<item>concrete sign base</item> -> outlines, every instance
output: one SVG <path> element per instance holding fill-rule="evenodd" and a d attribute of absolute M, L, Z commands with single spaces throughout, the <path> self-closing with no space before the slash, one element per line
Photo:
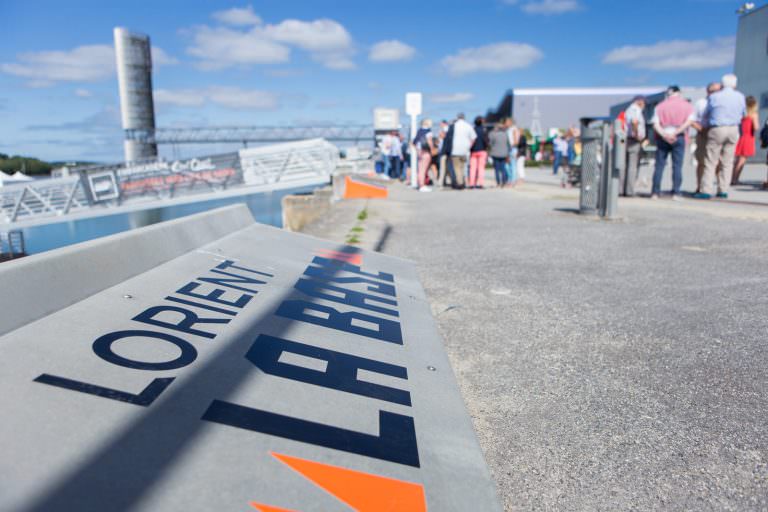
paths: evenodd
<path fill-rule="evenodd" d="M 70 298 L 53 313 L 42 308 L 36 318 L 0 337 L 0 404 L 4 413 L 0 428 L 0 510 L 47 511 L 163 510 L 356 511 L 501 511 L 495 492 L 414 266 L 407 261 L 276 229 L 237 219 L 229 208 L 219 219 L 234 222 L 233 232 L 160 264 L 142 251 L 149 265 L 134 274 L 141 261 L 132 261 L 132 276 L 111 283 L 103 242 L 95 241 L 25 259 L 25 272 L 42 272 L 64 254 L 76 254 L 81 266 L 104 276 L 105 284 L 97 293 Z M 43 286 L 16 290 L 17 297 L 33 294 L 36 301 L 60 304 Z M 13 264 L 0 266 L 0 286 L 19 278 Z M 129 254 L 133 246 L 117 240 Z M 235 216 L 250 216 L 244 206 Z"/>

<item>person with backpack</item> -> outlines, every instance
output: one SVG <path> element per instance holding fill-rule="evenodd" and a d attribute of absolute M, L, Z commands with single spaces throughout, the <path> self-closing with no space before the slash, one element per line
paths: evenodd
<path fill-rule="evenodd" d="M 768 148 L 768 119 L 766 119 L 765 123 L 760 133 L 761 148 Z M 767 178 L 763 185 L 763 189 L 768 190 L 768 173 Z M 768 167 L 768 156 L 767 154 L 766 164 Z"/>
<path fill-rule="evenodd" d="M 457 188 L 457 182 L 455 172 L 453 165 L 452 157 L 455 120 L 449 124 L 449 125 L 446 131 L 441 150 L 441 154 L 445 156 L 446 161 L 445 166 L 446 171 L 444 176 L 443 187 L 450 185 L 453 188 Z"/>
<path fill-rule="evenodd" d="M 487 131 L 484 126 L 484 121 L 481 116 L 477 116 L 474 121 L 474 126 L 476 137 L 471 147 L 469 169 L 469 188 L 484 188 L 484 175 L 488 157 L 488 153 L 487 149 L 489 144 Z"/>
<path fill-rule="evenodd" d="M 424 119 L 421 124 L 421 128 L 417 132 L 414 138 L 413 143 L 415 149 L 418 153 L 418 190 L 421 192 L 431 192 L 432 189 L 426 185 L 426 174 L 431 164 L 433 152 L 436 147 L 434 143 L 432 131 L 432 123 L 431 119 Z"/>
<path fill-rule="evenodd" d="M 506 119 L 503 119 L 489 135 L 489 152 L 493 162 L 497 187 L 502 188 L 505 186 L 508 180 L 508 175 L 506 171 L 506 167 L 510 160 L 510 151 L 511 149 L 506 124 Z"/>
<path fill-rule="evenodd" d="M 525 178 L 526 174 L 525 164 L 528 156 L 528 148 L 529 148 L 526 135 L 521 131 L 518 139 L 517 152 L 517 162 L 515 167 L 516 175 L 516 179 L 510 186 L 515 186 L 518 184 L 522 184 Z"/>

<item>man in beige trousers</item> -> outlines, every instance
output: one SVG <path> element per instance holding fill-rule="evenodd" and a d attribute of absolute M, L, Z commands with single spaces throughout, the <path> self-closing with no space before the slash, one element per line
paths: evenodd
<path fill-rule="evenodd" d="M 704 173 L 706 161 L 706 154 L 708 126 L 708 120 L 704 117 L 708 101 L 710 95 L 722 89 L 722 85 L 718 82 L 713 82 L 707 85 L 707 96 L 698 100 L 695 105 L 696 119 L 693 125 L 697 132 L 695 140 L 696 142 L 695 158 L 697 163 L 696 170 L 697 182 L 696 193 L 701 192 L 701 183 Z"/>
<path fill-rule="evenodd" d="M 739 125 L 746 112 L 746 102 L 743 94 L 735 90 L 737 85 L 737 77 L 731 73 L 722 77 L 723 89 L 710 95 L 704 115 L 708 122 L 705 166 L 699 192 L 693 195 L 699 199 L 711 199 L 713 194 L 713 187 L 718 163 L 722 164 L 722 171 L 717 174 L 717 198 L 727 198 L 730 184 L 736 145 L 739 137 Z"/>

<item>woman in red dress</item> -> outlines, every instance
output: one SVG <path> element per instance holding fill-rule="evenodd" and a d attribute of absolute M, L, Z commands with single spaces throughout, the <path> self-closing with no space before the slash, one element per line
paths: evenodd
<path fill-rule="evenodd" d="M 736 160 L 734 166 L 731 185 L 735 185 L 739 184 L 739 178 L 742 171 L 748 158 L 754 156 L 756 150 L 755 139 L 755 134 L 759 127 L 757 103 L 756 99 L 752 96 L 746 97 L 746 115 L 741 122 L 741 135 L 737 143 L 735 151 Z"/>

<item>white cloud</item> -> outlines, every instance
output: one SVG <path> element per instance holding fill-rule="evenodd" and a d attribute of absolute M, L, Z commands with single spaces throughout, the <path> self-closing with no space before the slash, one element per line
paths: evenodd
<path fill-rule="evenodd" d="M 240 26 L 257 25 L 261 23 L 261 19 L 253 10 L 253 6 L 249 5 L 243 8 L 233 8 L 226 10 L 218 11 L 213 13 L 212 17 L 221 23 L 236 26 Z"/>
<path fill-rule="evenodd" d="M 28 79 L 32 82 L 43 82 L 51 85 L 56 82 L 64 81 L 75 82 L 93 82 L 111 78 L 115 71 L 115 57 L 113 47 L 108 45 L 85 45 L 66 51 L 47 51 L 22 53 L 16 57 L 18 62 L 0 64 L 0 68 L 3 72 Z"/>
<path fill-rule="evenodd" d="M 530 1 L 522 5 L 521 8 L 524 12 L 531 14 L 553 15 L 580 10 L 581 6 L 578 0 L 538 0 L 534 1 Z"/>
<path fill-rule="evenodd" d="M 229 108 L 234 109 L 275 110 L 278 106 L 278 98 L 276 94 L 271 92 L 258 90 L 244 90 L 237 87 L 213 87 L 209 89 L 209 97 L 212 102 L 218 105 Z"/>
<path fill-rule="evenodd" d="M 310 52 L 312 59 L 330 69 L 354 69 L 352 38 L 346 29 L 336 21 L 328 19 L 319 19 L 312 21 L 304 21 L 293 19 L 288 19 L 276 24 L 256 25 L 246 30 L 221 27 L 198 26 L 192 29 L 194 45 L 187 49 L 187 53 L 201 59 L 197 66 L 204 70 L 215 70 L 237 65 L 267 64 L 289 62 L 291 46 Z"/>
<path fill-rule="evenodd" d="M 458 53 L 444 57 L 440 63 L 447 72 L 453 75 L 461 75 L 476 72 L 497 72 L 513 70 L 527 67 L 543 57 L 543 53 L 536 47 L 524 43 L 502 42 L 479 47 L 462 49 Z"/>
<path fill-rule="evenodd" d="M 346 29 L 336 21 L 328 19 L 320 19 L 308 22 L 294 19 L 287 19 L 275 25 L 268 25 L 264 27 L 264 33 L 270 38 L 283 43 L 289 44 L 310 52 L 314 60 L 331 69 L 342 70 L 351 69 L 355 67 L 351 57 L 353 53 L 352 38 Z"/>
<path fill-rule="evenodd" d="M 309 22 L 292 19 L 288 19 L 276 25 L 269 25 L 265 27 L 265 33 L 274 40 L 291 44 L 309 51 L 337 51 L 346 49 L 351 46 L 351 37 L 345 28 L 336 21 L 328 19 L 320 19 Z"/>
<path fill-rule="evenodd" d="M 82 88 L 77 88 L 79 89 L 75 89 L 74 94 L 78 97 L 83 98 L 87 98 L 92 97 L 92 93 L 90 90 Z"/>
<path fill-rule="evenodd" d="M 168 90 L 164 89 L 155 89 L 153 92 L 153 98 L 155 103 L 160 104 L 179 106 L 186 107 L 200 106 L 204 105 L 206 98 L 204 91 L 200 90 L 192 89 Z"/>
<path fill-rule="evenodd" d="M 610 64 L 623 64 L 636 69 L 644 69 L 656 71 L 675 70 L 694 70 L 719 68 L 729 66 L 733 63 L 735 48 L 735 37 L 719 37 L 708 40 L 678 40 L 662 41 L 652 45 L 625 46 L 614 49 L 607 53 L 603 59 L 603 63 Z"/>
<path fill-rule="evenodd" d="M 265 75 L 273 77 L 282 78 L 289 78 L 301 76 L 305 73 L 299 69 L 283 68 L 281 69 L 270 69 L 264 71 Z"/>
<path fill-rule="evenodd" d="M 348 70 L 355 69 L 355 64 L 351 57 L 345 53 L 329 53 L 315 54 L 311 57 L 317 62 L 318 62 L 328 69 L 339 70 Z"/>
<path fill-rule="evenodd" d="M 398 40 L 384 40 L 373 45 L 369 53 L 369 60 L 374 62 L 395 61 L 399 61 L 410 60 L 416 53 L 415 48 Z"/>
<path fill-rule="evenodd" d="M 443 94 L 435 94 L 429 96 L 429 102 L 437 104 L 462 103 L 472 100 L 475 96 L 471 93 L 465 92 L 457 92 L 459 93 Z"/>
<path fill-rule="evenodd" d="M 159 89 L 154 91 L 154 101 L 159 105 L 170 105 L 182 107 L 200 107 L 208 103 L 231 109 L 266 110 L 276 110 L 279 105 L 279 98 L 277 94 L 267 91 L 242 89 L 238 87 L 215 86 L 203 89 L 185 89 L 173 90 Z"/>
<path fill-rule="evenodd" d="M 261 29 L 257 27 L 245 32 L 223 27 L 216 27 L 200 26 L 195 28 L 193 38 L 195 44 L 187 49 L 187 53 L 202 60 L 197 65 L 204 70 L 216 70 L 237 65 L 268 64 L 288 62 L 290 57 L 290 49 L 265 37 Z"/>
<path fill-rule="evenodd" d="M 17 62 L 0 64 L 0 71 L 9 74 L 29 79 L 28 86 L 33 87 L 44 87 L 53 85 L 58 82 L 95 82 L 111 78 L 114 74 L 116 69 L 114 49 L 112 45 L 83 45 L 70 50 L 30 52 L 19 54 L 17 58 Z M 178 62 L 159 48 L 152 47 L 153 63 L 157 66 L 173 64 Z"/>
<path fill-rule="evenodd" d="M 179 64 L 179 61 L 177 59 L 167 54 L 165 51 L 158 47 L 152 46 L 151 49 L 151 56 L 153 67 L 160 67 Z"/>

